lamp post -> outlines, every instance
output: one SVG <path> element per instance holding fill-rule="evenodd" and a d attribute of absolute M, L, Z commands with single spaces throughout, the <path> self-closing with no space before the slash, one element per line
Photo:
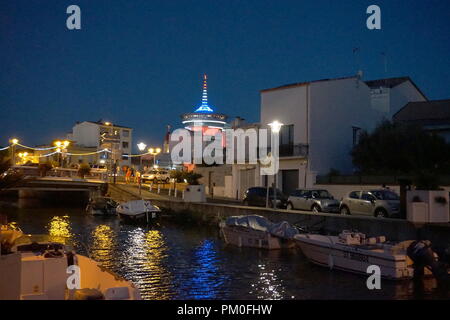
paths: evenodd
<path fill-rule="evenodd" d="M 137 144 L 138 148 L 141 153 L 144 151 L 147 146 L 145 143 L 141 142 Z M 142 158 L 142 154 L 140 157 L 140 168 L 141 172 L 143 169 L 142 161 L 143 163 Z"/>
<path fill-rule="evenodd" d="M 10 138 L 11 148 L 11 153 L 12 151 L 11 158 L 12 166 L 16 165 L 15 164 L 15 147 L 19 142 L 20 141 L 16 138 L 12 138 L 11 140 Z"/>
<path fill-rule="evenodd" d="M 104 122 L 104 125 L 110 127 L 110 138 L 109 136 L 110 142 L 110 154 L 111 156 L 109 158 L 108 165 L 110 174 L 112 174 L 114 183 L 115 185 L 115 178 L 116 172 L 113 172 L 113 163 L 115 159 L 115 154 L 113 148 L 113 138 L 114 128 L 112 123 L 110 122 Z"/>
<path fill-rule="evenodd" d="M 61 168 L 62 166 L 62 153 L 67 152 L 67 147 L 69 146 L 70 142 L 66 140 L 62 141 L 58 140 L 54 142 L 54 144 L 57 148 L 56 150 L 58 153 L 58 161 Z"/>
<path fill-rule="evenodd" d="M 153 155 L 153 167 L 155 167 L 156 163 L 156 155 L 160 153 L 161 152 L 161 148 L 149 148 L 149 150 L 148 150 L 151 155 Z"/>
<path fill-rule="evenodd" d="M 270 126 L 271 130 L 271 155 L 272 159 L 274 159 L 279 156 L 278 155 L 279 137 L 279 133 L 283 124 L 276 120 L 268 124 Z M 274 170 L 273 194 L 273 202 L 275 210 L 276 208 L 276 191 L 277 177 L 278 169 Z M 269 207 L 269 184 L 267 185 L 266 196 L 266 207 Z"/>

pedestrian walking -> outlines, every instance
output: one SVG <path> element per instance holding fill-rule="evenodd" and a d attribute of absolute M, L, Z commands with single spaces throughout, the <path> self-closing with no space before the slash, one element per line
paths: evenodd
<path fill-rule="evenodd" d="M 132 169 L 130 168 L 129 167 L 126 173 L 125 180 L 127 184 L 131 182 L 130 181 L 132 173 Z"/>

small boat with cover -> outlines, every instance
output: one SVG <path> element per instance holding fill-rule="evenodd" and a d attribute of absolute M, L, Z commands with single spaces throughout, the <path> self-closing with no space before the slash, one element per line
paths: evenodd
<path fill-rule="evenodd" d="M 274 223 L 264 217 L 257 215 L 248 215 L 246 216 L 233 216 L 228 218 L 219 224 L 221 235 L 226 243 L 240 247 L 252 247 L 273 250 L 271 249 L 294 248 L 296 243 L 293 240 L 294 235 L 298 234 L 298 230 L 285 221 Z"/>

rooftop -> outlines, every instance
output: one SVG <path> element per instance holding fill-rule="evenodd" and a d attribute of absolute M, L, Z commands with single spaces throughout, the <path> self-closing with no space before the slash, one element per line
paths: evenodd
<path fill-rule="evenodd" d="M 418 102 L 410 102 L 397 112 L 393 117 L 393 121 L 406 122 L 412 122 L 424 124 L 450 123 L 450 98 L 445 100 L 438 100 Z"/>
<path fill-rule="evenodd" d="M 372 88 L 387 87 L 392 88 L 397 86 L 407 81 L 411 82 L 411 83 L 421 94 L 426 100 L 427 98 L 423 93 L 413 81 L 407 76 L 403 76 L 405 77 L 400 77 L 379 79 L 367 81 L 364 81 L 368 87 Z M 272 88 L 264 89 L 259 92 L 267 92 L 282 89 L 286 89 L 301 86 L 307 85 L 313 83 L 342 80 L 351 79 L 355 79 L 359 76 L 355 75 L 351 76 L 335 78 L 330 78 L 310 81 L 288 84 Z"/>
<path fill-rule="evenodd" d="M 307 85 L 313 83 L 331 81 L 341 80 L 350 79 L 355 79 L 358 77 L 354 75 L 352 76 L 335 78 L 331 78 L 316 80 L 304 82 L 300 82 L 296 83 L 288 84 L 272 88 L 271 88 L 260 90 L 260 92 L 265 92 L 272 91 L 280 89 L 284 89 L 301 86 Z"/>
<path fill-rule="evenodd" d="M 95 124 L 105 126 L 105 123 L 108 121 L 99 120 L 97 121 L 84 121 L 86 122 Z M 113 127 L 117 127 L 121 128 L 132 129 L 131 127 L 128 127 L 116 124 L 117 123 L 112 123 Z"/>
<path fill-rule="evenodd" d="M 397 86 L 405 82 L 409 81 L 420 93 L 427 101 L 427 98 L 423 92 L 420 89 L 412 80 L 409 76 L 402 76 L 404 77 L 387 78 L 365 81 L 366 84 L 371 88 L 376 88 L 385 87 L 392 88 Z"/>

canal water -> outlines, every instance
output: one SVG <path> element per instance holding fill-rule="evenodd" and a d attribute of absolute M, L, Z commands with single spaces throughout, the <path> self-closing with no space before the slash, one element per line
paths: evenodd
<path fill-rule="evenodd" d="M 226 246 L 219 237 L 218 228 L 207 226 L 177 224 L 167 219 L 163 219 L 155 226 L 125 224 L 117 217 L 97 217 L 86 214 L 83 208 L 73 204 L 55 204 L 44 208 L 42 203 L 29 200 L 21 200 L 12 204 L 0 204 L 0 213 L 8 215 L 8 221 L 15 221 L 24 232 L 30 234 L 45 234 L 55 237 L 63 237 L 73 243 L 78 253 L 90 256 L 104 266 L 136 284 L 140 288 L 143 299 L 341 299 L 418 299 L 442 298 L 435 288 L 435 283 L 432 279 L 425 282 L 425 287 L 420 290 L 410 282 L 400 282 L 382 281 L 382 290 L 367 290 L 365 277 L 327 269 L 310 264 L 299 250 L 272 251 Z"/>

